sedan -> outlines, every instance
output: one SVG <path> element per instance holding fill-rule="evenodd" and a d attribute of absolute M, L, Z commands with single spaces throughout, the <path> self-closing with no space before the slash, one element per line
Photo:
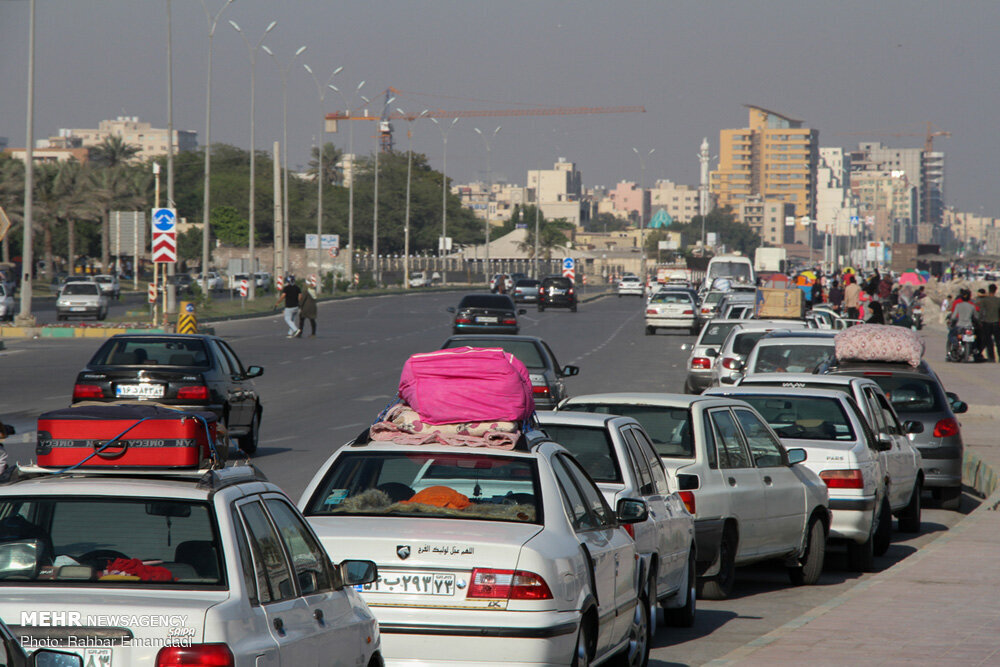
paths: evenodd
<path fill-rule="evenodd" d="M 9 290 L 3 283 L 0 283 L 0 321 L 13 321 L 16 310 L 15 300 L 13 296 L 13 290 Z"/>
<path fill-rule="evenodd" d="M 449 338 L 441 348 L 446 349 L 468 346 L 482 348 L 501 348 L 506 352 L 513 355 L 525 365 L 530 375 L 536 408 L 540 410 L 550 410 L 568 395 L 562 378 L 578 375 L 580 369 L 575 365 L 560 366 L 548 344 L 540 338 L 527 336 L 499 335 L 457 335 Z"/>
<path fill-rule="evenodd" d="M 84 401 L 118 402 L 124 400 L 152 401 L 179 409 L 213 411 L 226 427 L 230 436 L 238 439 L 240 448 L 249 455 L 257 450 L 262 408 L 253 380 L 264 372 L 260 366 L 245 367 L 227 342 L 218 337 L 205 335 L 122 334 L 113 336 L 105 341 L 77 377 L 72 396 L 72 403 Z"/>
<path fill-rule="evenodd" d="M 379 622 L 386 661 L 390 665 L 589 665 L 617 656 L 627 665 L 646 666 L 649 650 L 649 602 L 639 580 L 640 568 L 635 543 L 623 526 L 647 520 L 649 507 L 640 499 L 621 499 L 613 510 L 591 478 L 569 452 L 537 431 L 530 431 L 510 450 L 370 441 L 367 433 L 334 453 L 311 480 L 298 505 L 332 557 L 373 559 L 378 567 L 378 580 L 361 587 L 361 596 L 371 606 Z"/>
<path fill-rule="evenodd" d="M 110 306 L 110 301 L 97 282 L 74 281 L 66 283 L 61 289 L 56 300 L 57 320 L 65 320 L 72 316 L 92 317 L 98 320 L 104 320 L 107 316 Z"/>
<path fill-rule="evenodd" d="M 535 279 L 519 279 L 514 285 L 513 296 L 515 303 L 538 303 L 540 281 Z"/>
<path fill-rule="evenodd" d="M 619 297 L 626 295 L 643 296 L 645 292 L 645 288 L 640 278 L 634 275 L 625 275 L 620 280 L 617 287 L 617 293 Z"/>
<path fill-rule="evenodd" d="M 490 333 L 519 334 L 517 315 L 526 313 L 526 309 L 517 309 L 512 299 L 508 296 L 500 294 L 471 294 L 463 297 L 457 307 L 448 307 L 447 312 L 454 313 L 453 334 L 466 333 Z"/>
<path fill-rule="evenodd" d="M 689 292 L 676 290 L 663 290 L 654 294 L 646 305 L 645 316 L 645 335 L 654 335 L 660 328 L 685 330 L 696 336 L 699 329 L 698 319 L 696 313 L 697 306 L 695 300 Z"/>

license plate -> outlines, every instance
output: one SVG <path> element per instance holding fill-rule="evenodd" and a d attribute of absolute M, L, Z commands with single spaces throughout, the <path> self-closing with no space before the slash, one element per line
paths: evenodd
<path fill-rule="evenodd" d="M 71 308 L 70 306 L 70 311 L 75 312 L 80 312 L 86 310 L 86 308 L 82 306 L 72 306 Z"/>
<path fill-rule="evenodd" d="M 164 396 L 164 386 L 157 384 L 120 384 L 116 386 L 116 397 L 160 398 Z"/>
<path fill-rule="evenodd" d="M 455 575 L 440 573 L 400 573 L 380 571 L 378 581 L 363 585 L 362 591 L 368 593 L 390 593 L 416 595 L 445 596 L 452 596 L 455 592 Z"/>
<path fill-rule="evenodd" d="M 112 667 L 112 649 L 108 648 L 89 648 L 84 650 L 83 655 L 83 663 L 85 667 Z"/>
<path fill-rule="evenodd" d="M 551 294 L 554 295 L 560 295 L 564 294 L 564 290 L 556 288 L 552 288 L 551 290 Z"/>
<path fill-rule="evenodd" d="M 973 342 L 975 341 L 975 337 L 971 335 L 963 335 L 962 337 L 962 341 L 965 342 Z"/>
<path fill-rule="evenodd" d="M 496 323 L 499 321 L 498 317 L 477 317 L 476 320 L 477 323 Z"/>

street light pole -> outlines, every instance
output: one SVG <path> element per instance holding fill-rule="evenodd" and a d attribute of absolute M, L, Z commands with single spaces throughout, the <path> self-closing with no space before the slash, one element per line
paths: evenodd
<path fill-rule="evenodd" d="M 404 116 L 408 124 L 407 132 L 408 144 L 407 182 L 406 187 L 406 198 L 404 232 L 404 289 L 408 290 L 410 287 L 410 281 L 409 277 L 410 273 L 409 261 L 410 253 L 410 202 L 411 186 L 412 164 L 412 122 L 426 115 L 430 111 L 427 109 L 423 110 L 419 115 L 408 115 L 401 109 L 397 108 L 397 111 Z"/>
<path fill-rule="evenodd" d="M 255 70 L 256 54 L 266 36 L 276 26 L 276 21 L 271 21 L 255 45 L 251 47 L 250 42 L 237 23 L 231 20 L 230 24 L 242 37 L 247 47 L 251 66 L 251 93 L 250 116 L 251 133 L 250 148 L 250 182 L 248 203 L 249 213 L 248 236 L 248 251 L 250 266 L 249 272 L 250 274 L 248 300 L 255 301 L 256 274 L 255 255 L 255 166 L 256 159 L 255 148 Z"/>
<path fill-rule="evenodd" d="M 31 313 L 32 287 L 32 280 L 34 264 L 33 251 L 33 141 L 35 38 L 35 0 L 29 0 L 29 47 L 28 70 L 26 137 L 23 220 L 21 297 L 18 323 L 24 325 L 34 325 L 34 319 Z"/>
<path fill-rule="evenodd" d="M 317 232 L 316 262 L 317 272 L 317 290 L 322 292 L 322 277 L 321 273 L 322 255 L 323 187 L 325 172 L 324 164 L 325 132 L 325 118 L 322 113 L 327 89 L 319 81 L 314 72 L 308 64 L 302 64 L 316 84 L 318 98 L 320 102 L 320 109 L 321 131 L 319 135 L 319 142 L 317 157 Z M 342 66 L 336 68 L 327 79 L 326 85 L 336 90 L 330 83 L 334 77 L 344 68 Z M 334 274 L 331 291 L 335 291 L 336 279 Z"/>
<path fill-rule="evenodd" d="M 459 118 L 454 118 L 449 125 L 441 125 L 436 118 L 430 118 L 441 131 L 443 142 L 442 190 L 442 232 L 441 239 L 439 243 L 439 256 L 446 263 L 445 259 L 447 233 L 446 229 L 447 215 L 447 177 L 446 173 L 447 143 L 448 130 L 453 127 L 458 122 Z M 446 264 L 442 268 L 442 285 L 447 283 Z"/>
<path fill-rule="evenodd" d="M 207 274 L 209 261 L 210 235 L 210 177 L 211 155 L 211 95 L 213 39 L 218 21 L 225 10 L 234 0 L 227 0 L 223 6 L 213 17 L 210 13 L 204 0 L 200 0 L 209 25 L 206 97 L 206 118 L 203 197 L 203 207 L 202 276 L 202 281 L 201 285 L 203 294 L 208 294 L 207 281 Z M 134 271 L 138 272 L 138 258 L 136 258 Z"/>
<path fill-rule="evenodd" d="M 475 132 L 483 138 L 486 147 L 487 155 L 487 178 L 488 184 L 487 189 L 486 212 L 485 243 L 485 275 L 488 284 L 491 274 L 490 267 L 490 238 L 491 232 L 490 209 L 490 202 L 492 198 L 491 149 L 490 139 L 495 138 L 501 129 L 501 126 L 497 126 L 491 136 L 487 137 L 478 127 L 474 128 Z"/>
<path fill-rule="evenodd" d="M 376 129 L 375 138 L 376 143 L 375 150 L 375 163 L 373 203 L 373 248 L 374 272 L 373 276 L 376 287 L 381 286 L 381 277 L 378 247 L 379 198 L 379 159 L 381 144 L 380 140 L 382 131 L 382 122 L 389 122 L 381 120 L 385 117 L 386 110 L 396 98 L 395 96 L 385 99 L 379 121 L 379 125 Z"/>
<path fill-rule="evenodd" d="M 640 187 L 640 211 L 639 220 L 640 228 L 641 264 L 641 273 L 644 287 L 649 278 L 647 274 L 647 260 L 645 244 L 645 235 L 647 226 L 646 213 L 645 173 L 646 167 L 646 158 L 650 156 L 655 152 L 655 148 L 651 148 L 645 155 L 639 152 L 638 148 L 632 147 L 633 152 L 637 155 L 640 163 L 641 174 Z"/>
<path fill-rule="evenodd" d="M 356 161 L 353 146 L 353 130 L 354 122 L 349 122 L 349 147 L 351 176 L 349 186 L 348 234 L 346 270 L 348 284 L 353 286 L 354 266 L 354 197 L 355 165 Z M 351 112 L 350 103 L 354 95 L 360 93 L 361 88 L 366 84 L 364 79 L 356 87 L 350 98 L 345 97 L 335 85 L 329 84 L 329 88 L 338 93 L 345 106 L 345 114 L 349 117 Z"/>

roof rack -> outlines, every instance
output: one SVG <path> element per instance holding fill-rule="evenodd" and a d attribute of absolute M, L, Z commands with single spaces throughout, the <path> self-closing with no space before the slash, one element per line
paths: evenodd
<path fill-rule="evenodd" d="M 19 465 L 11 469 L 9 474 L 0 479 L 0 484 L 12 484 L 22 481 L 47 477 L 96 478 L 100 477 L 117 478 L 137 478 L 195 482 L 199 488 L 215 491 L 239 483 L 250 481 L 268 481 L 266 475 L 253 465 L 247 462 L 236 461 L 221 468 L 144 468 L 137 467 L 123 468 L 79 468 L 64 472 L 60 470 L 42 467 L 35 464 Z"/>

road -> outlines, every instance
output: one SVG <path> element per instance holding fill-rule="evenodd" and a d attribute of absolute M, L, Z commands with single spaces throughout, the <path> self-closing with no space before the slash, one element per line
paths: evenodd
<path fill-rule="evenodd" d="M 256 383 L 264 403 L 261 441 L 255 463 L 296 501 L 315 470 L 333 451 L 366 427 L 396 392 L 400 369 L 409 354 L 436 349 L 451 334 L 446 307 L 457 302 L 458 293 L 435 293 L 347 300 L 321 303 L 316 338 L 287 339 L 280 315 L 215 324 L 217 333 L 229 340 L 245 364 L 262 365 L 266 372 Z M 609 297 L 581 305 L 577 314 L 558 309 L 539 313 L 532 308 L 522 318 L 522 332 L 548 339 L 561 364 L 578 364 L 581 375 L 565 380 L 571 395 L 602 391 L 681 391 L 687 355 L 680 346 L 693 340 L 687 333 L 643 336 L 642 299 Z M 841 594 L 867 576 L 847 571 L 844 555 L 832 554 L 818 586 L 791 588 L 783 568 L 766 565 L 740 570 L 735 598 L 723 602 L 700 601 L 696 626 L 683 630 L 659 628 L 654 641 L 650 665 L 696 665 L 718 658 Z M 66 406 L 75 375 L 99 343 L 86 339 L 8 341 L 7 350 L 0 353 L 0 376 L 4 382 L 0 401 L 0 419 L 14 423 L 19 433 L 7 447 L 13 459 L 27 462 L 33 454 L 34 420 L 40 412 Z M 875 561 L 882 570 L 911 554 L 957 522 L 962 514 L 925 508 L 923 533 L 904 539 L 897 533 L 889 553 Z M 975 501 L 965 497 L 962 512 L 970 511 Z"/>

